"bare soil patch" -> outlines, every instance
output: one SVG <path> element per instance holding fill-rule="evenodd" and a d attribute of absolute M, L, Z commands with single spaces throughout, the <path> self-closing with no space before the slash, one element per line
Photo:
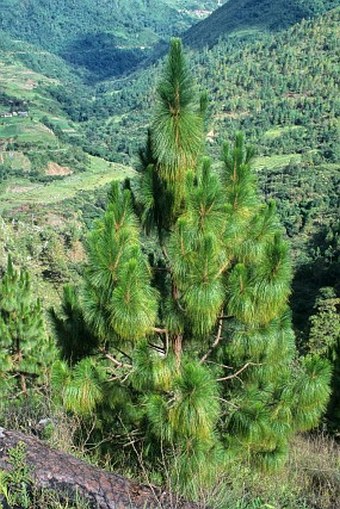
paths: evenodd
<path fill-rule="evenodd" d="M 49 162 L 46 169 L 45 174 L 51 176 L 63 176 L 70 175 L 73 173 L 71 169 L 69 167 L 65 167 L 58 164 L 54 162 Z"/>

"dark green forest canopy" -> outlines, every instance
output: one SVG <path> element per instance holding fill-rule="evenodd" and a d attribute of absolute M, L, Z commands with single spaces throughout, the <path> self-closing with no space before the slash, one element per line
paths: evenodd
<path fill-rule="evenodd" d="M 284 2 L 280 0 L 229 0 L 208 18 L 190 28 L 184 36 L 184 41 L 191 46 L 197 48 L 201 48 L 215 44 L 221 38 L 226 38 L 231 35 L 242 37 L 256 37 L 258 32 L 274 32 L 285 29 L 294 24 L 299 22 L 304 18 L 308 18 L 325 12 L 335 7 L 339 6 L 339 0 L 288 0 Z"/>
<path fill-rule="evenodd" d="M 217 7 L 217 1 L 207 0 L 202 2 L 167 0 L 111 0 L 103 2 L 92 0 L 48 0 L 32 0 L 25 2 L 18 0 L 3 0 L 1 4 L 0 29 L 12 36 L 26 41 L 39 47 L 59 55 L 76 67 L 83 68 L 87 71 L 88 79 L 95 80 L 119 75 L 133 68 L 146 57 L 149 48 L 158 42 L 161 38 L 168 39 L 172 34 L 183 31 L 197 20 L 197 9 L 208 9 L 207 14 Z"/>

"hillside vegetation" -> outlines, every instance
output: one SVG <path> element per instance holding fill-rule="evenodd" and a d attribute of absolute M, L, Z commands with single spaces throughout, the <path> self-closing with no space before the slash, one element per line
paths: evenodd
<path fill-rule="evenodd" d="M 76 67 L 84 70 L 88 80 L 94 80 L 122 74 L 133 68 L 147 56 L 147 48 L 155 44 L 162 38 L 168 39 L 172 34 L 185 30 L 202 16 L 207 16 L 219 3 L 215 0 L 198 1 L 156 0 L 111 0 L 103 2 L 92 0 L 59 0 L 55 1 L 33 0 L 26 2 L 19 0 L 5 0 L 1 2 L 0 29 L 6 32 L 13 37 L 25 40 L 41 48 L 57 54 Z"/>
<path fill-rule="evenodd" d="M 27 73 L 43 87 L 19 106 L 32 105 L 32 118 L 15 110 L 15 89 L 3 119 L 33 121 L 35 113 L 47 97 L 74 126 L 78 149 L 85 154 L 91 166 L 43 183 L 32 180 L 35 189 L 19 189 L 26 205 L 15 208 L 3 193 L 5 221 L 0 222 L 1 257 L 8 258 L 0 280 L 0 391 L 0 422 L 6 426 L 40 434 L 56 447 L 86 455 L 91 461 L 176 493 L 216 509 L 335 509 L 339 493 L 339 457 L 337 445 L 323 438 L 311 441 L 298 435 L 320 425 L 337 431 L 340 423 L 337 411 L 339 379 L 336 311 L 339 301 L 333 288 L 322 289 L 310 325 L 310 333 L 296 342 L 290 310 L 292 266 L 287 234 L 281 226 L 272 197 L 279 196 L 280 216 L 287 222 L 284 187 L 297 186 L 309 198 L 300 168 L 308 168 L 309 175 L 323 165 L 336 171 L 336 143 L 322 143 L 329 117 L 333 124 L 333 95 L 324 107 L 331 111 L 326 121 L 309 131 L 310 115 L 307 98 L 316 109 L 312 90 L 271 78 L 267 65 L 271 64 L 276 76 L 288 74 L 287 57 L 294 68 L 306 61 L 313 81 L 313 67 L 306 58 L 312 50 L 307 40 L 308 34 L 319 52 L 332 59 L 335 43 L 336 12 L 314 23 L 306 22 L 277 38 L 265 36 L 254 45 L 223 43 L 195 59 L 196 78 L 211 88 L 212 102 L 209 110 L 205 96 L 196 92 L 179 39 L 174 39 L 155 92 L 142 97 L 154 107 L 149 127 L 124 123 L 132 130 L 138 128 L 148 135 L 140 154 L 140 178 L 111 185 L 106 204 L 95 188 L 99 172 L 107 183 L 112 169 L 129 175 L 126 168 L 86 153 L 84 129 L 104 125 L 97 138 L 105 140 L 114 109 L 105 107 L 115 96 L 109 88 L 97 90 L 97 98 L 64 96 L 62 81 L 31 70 L 18 61 L 11 70 L 16 88 L 26 90 Z M 0 494 L 10 506 L 39 504 L 26 473 L 24 451 L 11 451 L 14 471 L 1 475 Z M 231 128 L 242 128 L 258 146 L 257 159 L 242 133 L 233 134 Z M 137 90 L 125 101 L 126 117 L 116 118 L 118 124 L 130 117 Z M 336 253 L 336 235 L 329 243 L 335 251 L 322 254 L 325 266 Z M 85 240 L 83 225 L 90 206 L 98 210 L 92 214 Z M 298 252 L 301 233 L 287 228 Z M 302 107 L 287 108 L 289 101 L 306 99 Z M 331 213 L 324 207 L 328 235 L 331 231 Z M 300 131 L 308 133 L 314 148 L 308 146 Z M 49 322 L 44 323 L 44 307 L 49 309 Z M 93 103 L 102 106 L 95 119 Z M 299 61 L 298 43 L 302 45 L 303 61 Z M 321 92 L 316 82 L 303 82 Z M 238 75 L 237 59 L 245 64 Z M 267 107 L 268 121 L 259 114 Z M 50 130 L 64 143 L 63 134 Z M 57 295 L 61 284 L 67 282 L 62 294 Z M 11 188 L 13 175 L 4 180 Z M 27 267 L 35 275 L 31 284 Z M 334 192 L 328 206 L 335 206 Z M 43 507 L 59 507 L 52 501 Z M 227 79 L 232 71 L 236 81 Z M 40 206 L 44 214 L 37 220 Z M 327 409 L 327 420 L 320 421 Z"/>
<path fill-rule="evenodd" d="M 23 42 L 14 41 L 6 36 L 0 39 L 0 216 L 0 268 L 6 265 L 8 252 L 12 253 L 16 263 L 25 265 L 34 276 L 35 292 L 42 296 L 48 295 L 47 301 L 54 302 L 59 298 L 55 287 L 72 276 L 72 280 L 77 277 L 77 266 L 81 260 L 83 251 L 80 241 L 86 218 L 95 214 L 98 197 L 114 179 L 123 179 L 134 174 L 130 168 L 87 154 L 79 144 L 82 139 L 81 126 L 71 120 L 56 98 L 50 94 L 50 89 L 61 85 L 76 86 L 79 92 L 85 89 L 60 58 Z"/>
<path fill-rule="evenodd" d="M 314 20 L 304 21 L 277 36 L 266 37 L 261 41 L 235 49 L 233 42 L 222 42 L 200 57 L 199 72 L 200 82 L 208 83 L 212 101 L 210 141 L 214 150 L 214 142 L 239 129 L 245 132 L 256 146 L 258 175 L 263 191 L 267 197 L 277 200 L 281 217 L 293 245 L 297 271 L 295 283 L 294 304 L 296 324 L 304 329 L 308 328 L 308 318 L 319 288 L 323 286 L 333 286 L 339 279 L 339 225 L 338 221 L 340 176 L 339 155 L 338 50 L 340 9 L 338 8 Z"/>
<path fill-rule="evenodd" d="M 208 126 L 207 141 L 213 153 L 219 141 L 230 138 L 236 130 L 243 130 L 256 147 L 257 157 L 255 162 L 265 194 L 279 199 L 279 205 L 289 236 L 297 238 L 303 243 L 332 215 L 336 201 L 338 158 L 337 117 L 338 113 L 337 94 L 337 42 L 339 35 L 339 20 L 340 10 L 336 9 L 314 20 L 303 22 L 278 35 L 262 35 L 258 42 L 249 43 L 232 41 L 222 41 L 211 50 L 192 54 L 192 63 L 199 82 L 204 84 L 210 99 L 210 115 Z M 85 124 L 88 139 L 104 154 L 119 152 L 121 157 L 128 159 L 143 141 L 144 133 L 142 127 L 147 122 L 149 109 L 153 96 L 153 85 L 157 69 L 152 68 L 133 77 L 132 81 L 108 83 L 106 93 L 98 95 L 89 119 Z"/>
<path fill-rule="evenodd" d="M 257 156 L 255 164 L 262 189 L 266 196 L 277 199 L 280 214 L 293 244 L 297 266 L 303 266 L 303 274 L 326 258 L 331 265 L 323 269 L 321 278 L 307 277 L 310 284 L 309 299 L 301 298 L 300 315 L 305 328 L 319 287 L 334 280 L 336 242 L 338 227 L 334 219 L 334 209 L 338 204 L 337 83 L 337 49 L 339 8 L 313 20 L 304 21 L 279 34 L 258 34 L 255 42 L 234 38 L 220 42 L 211 49 L 192 53 L 192 66 L 198 80 L 208 90 L 210 101 L 207 140 L 210 152 L 214 153 L 222 140 L 231 138 L 235 131 L 244 130 L 248 140 L 256 146 Z M 0 103 L 3 112 L 11 109 L 13 100 L 19 109 L 27 102 L 29 114 L 26 118 L 2 118 L 0 129 L 2 148 L 2 173 L 7 182 L 2 185 L 3 209 L 5 213 L 46 201 L 48 207 L 65 199 L 78 200 L 79 191 L 87 192 L 93 184 L 97 188 L 110 180 L 109 161 L 131 165 L 144 139 L 158 67 L 150 67 L 122 80 L 102 82 L 95 90 L 84 86 L 61 59 L 33 46 L 2 38 L 2 79 L 3 94 Z M 123 176 L 130 173 L 118 170 L 117 175 Z M 324 8 L 326 3 L 318 3 L 318 9 Z M 251 9 L 248 13 L 248 21 L 253 18 Z M 42 183 L 32 183 L 32 178 Z M 333 239 L 326 242 L 327 235 Z"/>
<path fill-rule="evenodd" d="M 231 138 L 235 131 L 242 130 L 256 147 L 255 165 L 263 192 L 278 201 L 279 212 L 293 244 L 295 261 L 301 283 L 296 282 L 297 318 L 300 327 L 308 328 L 308 320 L 319 288 L 328 284 L 332 286 L 337 274 L 338 230 L 336 212 L 338 205 L 339 170 L 338 115 L 338 67 L 337 42 L 339 38 L 339 8 L 312 20 L 304 21 L 279 34 L 261 34 L 255 43 L 234 39 L 222 41 L 209 50 L 192 53 L 191 62 L 199 83 L 203 83 L 210 97 L 210 116 L 207 126 L 207 141 L 210 153 L 215 153 L 222 140 Z M 100 155 L 111 158 L 118 154 L 121 162 L 128 162 L 142 144 L 153 98 L 155 77 L 159 72 L 156 66 L 123 81 L 107 82 L 101 89 L 94 102 L 83 102 L 88 119 L 84 124 L 86 138 Z M 79 117 L 78 109 L 68 101 L 66 107 L 71 116 Z"/>
<path fill-rule="evenodd" d="M 38 435 L 58 449 L 74 453 L 102 467 L 216 509 L 336 509 L 340 497 L 339 433 L 340 429 L 340 294 L 339 151 L 338 50 L 340 11 L 339 0 L 228 0 L 135 0 L 1 0 L 0 25 L 0 426 Z M 8 454 L 14 460 L 10 474 L 0 471 L 0 506 L 53 509 L 85 508 L 83 501 L 60 499 L 60 493 L 36 492 L 27 471 L 24 449 Z M 157 59 L 170 35 L 185 32 L 184 52 L 180 39 L 173 39 L 166 62 Z"/>
<path fill-rule="evenodd" d="M 327 11 L 339 5 L 339 0 L 287 0 L 283 2 L 280 0 L 229 0 L 205 20 L 191 27 L 184 36 L 184 41 L 191 46 L 197 48 L 202 48 L 205 46 L 211 46 L 218 42 L 219 38 L 226 38 L 231 35 L 241 37 L 253 37 L 259 32 L 275 32 L 286 28 L 300 21 L 304 18 L 309 18 Z"/>
<path fill-rule="evenodd" d="M 0 169 L 1 191 L 8 195 L 9 189 L 25 181 L 34 187 L 34 183 L 38 181 L 45 184 L 52 181 L 91 169 L 92 163 L 88 156 L 81 148 L 76 146 L 78 137 L 78 126 L 65 114 L 57 100 L 50 95 L 49 89 L 60 84 L 60 78 L 66 83 L 71 80 L 68 69 L 59 70 L 53 78 L 43 73 L 45 69 L 51 76 L 49 64 L 60 63 L 53 56 L 20 43 L 16 44 L 6 40 L 7 44 L 0 45 L 0 85 L 1 89 L 0 98 Z M 45 60 L 42 72 L 35 72 L 31 67 L 39 67 L 38 59 Z M 30 51 L 31 58 L 33 65 L 24 64 L 26 57 Z M 2 212 L 6 206 L 7 199 L 2 199 Z M 17 195 L 21 194 L 18 188 Z"/>

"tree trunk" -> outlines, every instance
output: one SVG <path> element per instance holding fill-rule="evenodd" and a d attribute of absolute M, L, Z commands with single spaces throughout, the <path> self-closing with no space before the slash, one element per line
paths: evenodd
<path fill-rule="evenodd" d="M 183 340 L 182 334 L 176 334 L 172 339 L 173 347 L 174 355 L 175 353 L 176 365 L 177 369 L 179 370 L 181 364 L 182 352 L 182 338 Z"/>
<path fill-rule="evenodd" d="M 8 450 L 14 447 L 20 442 L 24 443 L 26 447 L 26 462 L 32 469 L 31 474 L 35 484 L 39 488 L 46 488 L 53 489 L 60 493 L 66 493 L 71 499 L 75 497 L 77 493 L 87 500 L 92 509 L 197 509 L 205 507 L 199 504 L 185 502 L 176 496 L 150 485 L 142 485 L 115 474 L 101 470 L 84 462 L 68 454 L 52 449 L 40 440 L 34 437 L 25 435 L 19 432 L 6 430 L 0 427 L 0 470 L 9 470 L 11 467 L 8 461 Z"/>

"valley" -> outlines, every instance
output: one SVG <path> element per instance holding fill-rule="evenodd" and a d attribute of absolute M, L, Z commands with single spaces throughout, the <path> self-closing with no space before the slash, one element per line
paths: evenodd
<path fill-rule="evenodd" d="M 53 1 L 37 0 L 33 2 L 23 2 L 19 0 L 5 0 L 2 6 L 2 13 L 0 17 L 0 29 L 16 39 L 24 40 L 44 50 L 54 53 L 61 57 L 73 67 L 74 71 L 90 82 L 120 75 L 130 71 L 144 61 L 153 46 L 159 42 L 183 31 L 200 18 L 208 16 L 219 3 L 217 0 L 208 0 L 204 2 L 167 0 L 133 0 L 96 2 L 89 0 L 82 1 L 81 10 L 77 6 L 77 2 L 66 0 Z"/>
<path fill-rule="evenodd" d="M 339 342 L 340 220 L 339 66 L 340 0 L 102 0 L 2 0 L 0 16 L 0 426 L 36 433 L 53 446 L 151 486 L 157 485 L 218 509 L 333 509 L 339 492 L 339 431 L 340 357 Z M 11 327 L 21 312 L 23 321 L 22 352 L 11 346 Z M 63 506 L 47 501 L 46 509 L 84 509 L 82 502 Z M 11 482 L 0 476 L 0 505 Z M 52 416 L 47 428 L 37 432 L 38 420 Z"/>
<path fill-rule="evenodd" d="M 229 35 L 208 50 L 192 50 L 193 69 L 202 90 L 207 90 L 210 102 L 207 129 L 207 148 L 212 155 L 223 140 L 230 140 L 236 131 L 243 130 L 249 142 L 256 146 L 257 156 L 254 163 L 261 186 L 266 196 L 278 199 L 278 210 L 293 244 L 297 267 L 305 262 L 305 257 L 313 259 L 315 247 L 310 240 L 322 231 L 335 228 L 333 211 L 337 204 L 338 173 L 337 114 L 337 49 L 339 12 L 336 8 L 275 35 L 264 31 L 249 39 L 244 30 L 249 29 L 228 15 L 233 28 L 229 33 L 229 25 L 223 24 L 223 16 L 234 8 L 231 1 L 218 8 L 214 14 L 188 31 L 183 39 L 193 46 L 192 31 L 206 26 L 206 33 L 212 34 L 209 23 L 216 18 L 221 22 L 218 29 Z M 36 213 L 64 201 L 83 207 L 82 194 L 105 188 L 112 178 L 125 178 L 133 175 L 131 168 L 138 168 L 138 148 L 143 145 L 150 116 L 149 111 L 154 99 L 154 88 L 160 65 L 155 63 L 120 78 L 105 80 L 96 85 L 86 84 L 86 75 L 76 72 L 70 63 L 38 45 L 12 39 L 13 34 L 4 36 L 0 44 L 0 84 L 1 210 L 7 217 L 24 210 Z M 315 15 L 334 5 L 324 2 L 309 8 Z M 289 18 L 279 15 L 289 24 L 297 21 L 293 9 Z M 249 10 L 244 23 L 253 19 L 255 10 Z M 13 12 L 14 6 L 9 1 L 8 12 Z M 214 1 L 203 7 L 212 9 Z M 315 298 L 317 283 L 310 300 Z M 169 8 L 180 8 L 173 4 Z"/>

